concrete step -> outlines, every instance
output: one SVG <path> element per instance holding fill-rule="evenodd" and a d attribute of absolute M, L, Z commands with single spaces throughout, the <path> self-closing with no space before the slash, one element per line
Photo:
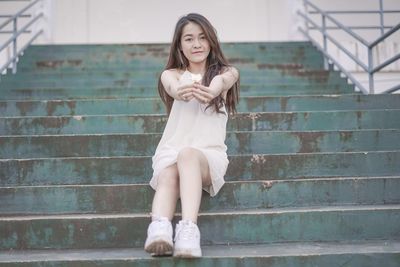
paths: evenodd
<path fill-rule="evenodd" d="M 125 86 L 121 85 L 116 87 L 93 86 L 87 87 L 79 87 L 69 88 L 62 86 L 58 88 L 1 88 L 0 100 L 39 100 L 62 99 L 107 99 L 130 98 L 159 97 L 156 85 L 152 86 Z M 354 86 L 347 84 L 338 83 L 336 84 L 330 84 L 322 86 L 318 85 L 302 85 L 268 84 L 253 86 L 245 86 L 241 85 L 240 90 L 240 96 L 277 96 L 300 95 L 344 94 L 354 94 Z"/>
<path fill-rule="evenodd" d="M 168 60 L 169 51 L 136 52 L 128 51 L 112 51 L 106 52 L 100 51 L 86 52 L 72 52 L 68 51 L 64 53 L 49 53 L 45 55 L 43 53 L 39 54 L 33 54 L 29 51 L 19 58 L 21 62 L 35 65 L 40 62 L 52 62 L 73 61 L 77 65 L 82 64 L 105 63 L 103 64 L 112 63 L 130 64 L 133 61 L 144 61 L 163 62 Z M 290 59 L 289 62 L 303 60 L 301 61 L 309 62 L 315 60 L 323 61 L 321 55 L 318 51 L 309 49 L 307 50 L 276 50 L 276 49 L 268 52 L 253 50 L 241 50 L 231 51 L 227 50 L 223 52 L 229 63 L 248 62 L 248 59 L 257 59 L 261 62 L 265 61 L 267 62 L 271 59 L 281 59 L 281 62 L 286 62 L 285 59 Z"/>
<path fill-rule="evenodd" d="M 253 244 L 283 242 L 329 242 L 379 240 L 398 240 L 400 236 L 400 205 L 343 206 L 270 209 L 200 213 L 198 219 L 198 223 L 201 233 L 201 245 L 240 244 Z M 3 229 L 0 241 L 0 249 L 4 250 L 15 249 L 71 249 L 143 247 L 150 218 L 149 214 L 128 214 L 62 215 L 30 216 L 0 217 L 0 228 Z"/>
<path fill-rule="evenodd" d="M 29 47 L 29 51 L 33 51 L 46 52 L 51 53 L 55 51 L 59 52 L 74 51 L 111 51 L 115 50 L 140 51 L 161 51 L 165 48 L 168 52 L 170 46 L 166 43 L 148 43 L 144 44 L 79 44 L 73 45 L 75 44 L 40 45 L 33 45 Z M 259 49 L 265 50 L 268 49 L 286 49 L 290 50 L 295 49 L 315 49 L 310 42 L 306 41 L 300 41 L 286 42 L 278 41 L 276 42 L 221 42 L 220 44 L 223 49 L 252 49 L 250 50 Z"/>
<path fill-rule="evenodd" d="M 228 154 L 244 154 L 255 153 L 272 154 L 330 152 L 338 152 L 383 151 L 400 150 L 400 129 L 395 130 L 366 130 L 344 131 L 321 131 L 299 132 L 265 131 L 227 132 L 225 143 L 228 148 Z M 64 157 L 97 157 L 142 156 L 152 156 L 161 138 L 161 134 L 93 134 L 89 135 L 56 135 L 34 136 L 0 136 L 0 159 L 18 159 Z"/>
<path fill-rule="evenodd" d="M 62 267 L 101 266 L 125 267 L 132 266 L 162 266 L 166 267 L 183 266 L 203 267 L 210 266 L 234 266 L 253 267 L 260 266 L 279 267 L 302 266 L 319 266 L 330 267 L 347 265 L 352 266 L 374 267 L 378 266 L 393 267 L 398 267 L 400 248 L 400 242 L 389 240 L 378 240 L 374 241 L 346 242 L 298 242 L 267 244 L 219 245 L 202 246 L 203 257 L 199 259 L 181 259 L 169 257 L 151 257 L 140 248 L 67 250 L 29 250 L 0 252 L 0 265 L 13 267 L 64 266 Z"/>
<path fill-rule="evenodd" d="M 26 75 L 64 75 L 71 75 L 76 73 L 115 72 L 126 72 L 127 68 L 123 63 L 117 64 L 101 64 L 86 66 L 80 66 L 80 59 L 70 60 L 64 58 L 63 60 L 49 61 L 40 61 L 34 64 L 36 66 L 29 65 L 31 66 L 18 65 L 19 72 L 11 77 L 23 74 Z M 248 58 L 245 60 L 241 60 L 237 59 L 235 64 L 230 63 L 240 70 L 240 74 L 248 73 L 252 71 L 256 72 L 260 71 L 264 71 L 268 72 L 273 71 L 278 71 L 282 73 L 289 73 L 293 71 L 308 70 L 324 70 L 322 59 L 305 60 L 301 62 L 290 62 L 289 59 L 279 59 L 269 58 L 268 60 L 260 61 L 254 58 Z M 160 72 L 164 69 L 165 63 L 155 62 L 150 59 L 143 59 L 141 60 L 134 60 L 130 62 L 129 68 L 130 72 L 140 72 L 144 71 L 151 72 Z M 235 61 L 232 57 L 231 60 Z"/>
<path fill-rule="evenodd" d="M 103 77 L 83 77 L 71 79 L 36 79 L 24 80 L 20 79 L 12 81 L 2 81 L 1 88 L 11 89 L 14 88 L 34 88 L 38 89 L 51 88 L 57 88 L 94 87 L 98 86 L 109 87 L 118 87 L 123 86 L 134 87 L 132 86 L 145 87 L 156 86 L 158 78 L 153 77 L 139 76 L 135 78 L 110 78 L 102 76 Z M 264 76 L 250 77 L 241 77 L 240 83 L 246 86 L 253 86 L 267 84 L 277 84 L 282 83 L 289 84 L 318 85 L 322 86 L 329 84 L 346 83 L 345 79 L 340 77 L 337 73 L 331 72 L 321 73 L 315 75 L 303 76 L 299 76 L 273 77 Z"/>
<path fill-rule="evenodd" d="M 165 43 L 163 44 L 93 44 L 73 45 L 69 44 L 65 45 L 60 44 L 54 45 L 35 45 L 29 46 L 25 53 L 26 56 L 35 55 L 43 56 L 42 55 L 64 54 L 68 56 L 68 53 L 85 53 L 89 55 L 101 53 L 159 53 L 170 52 L 170 46 Z M 309 51 L 315 51 L 315 49 L 310 42 L 292 42 L 288 43 L 282 42 L 254 42 L 232 43 L 223 42 L 220 43 L 222 50 L 232 53 L 251 52 L 286 52 L 299 53 Z"/>
<path fill-rule="evenodd" d="M 58 59 L 71 58 L 90 59 L 103 58 L 111 60 L 117 58 L 125 58 L 129 59 L 141 57 L 154 57 L 163 58 L 168 57 L 171 48 L 166 44 L 148 45 L 142 46 L 134 44 L 135 45 L 125 45 L 121 46 L 111 45 L 84 45 L 74 46 L 70 45 L 66 46 L 57 45 L 45 46 L 37 45 L 29 47 L 24 53 L 24 57 L 29 58 Z M 235 44 L 221 43 L 221 48 L 227 58 L 240 56 L 242 58 L 256 54 L 278 56 L 284 56 L 290 54 L 299 57 L 318 55 L 317 51 L 311 44 L 292 44 L 288 46 L 283 44 L 277 44 L 271 45 L 268 43 L 248 44 Z"/>
<path fill-rule="evenodd" d="M 337 111 L 286 112 L 271 112 L 239 113 L 230 117 L 227 124 L 227 131 L 325 131 L 348 130 L 385 129 L 400 129 L 400 109 L 394 110 Z M 31 135 L 98 134 L 145 133 L 161 133 L 163 130 L 168 119 L 166 115 L 121 115 L 90 115 L 35 117 L 0 117 L 0 135 Z"/>
<path fill-rule="evenodd" d="M 75 80 L 111 80 L 130 79 L 134 80 L 146 78 L 151 81 L 158 80 L 161 74 L 162 70 L 151 70 L 145 69 L 132 71 L 131 69 L 121 68 L 122 69 L 98 70 L 92 70 L 61 73 L 45 73 L 19 72 L 15 75 L 7 75 L 2 79 L 2 83 L 5 84 L 13 82 L 32 80 L 39 82 L 63 81 L 67 82 L 72 79 Z M 240 69 L 240 73 L 241 81 L 244 82 L 256 80 L 266 80 L 282 78 L 286 79 L 302 77 L 303 78 L 325 78 L 329 76 L 335 76 L 339 77 L 339 73 L 335 71 L 315 70 L 310 70 L 299 68 L 295 65 L 294 69 L 291 65 L 280 67 L 274 67 L 275 65 L 270 64 L 260 65 L 249 65 L 248 67 Z"/>
<path fill-rule="evenodd" d="M 23 71 L 48 72 L 60 71 L 61 70 L 70 71 L 94 69 L 130 67 L 133 70 L 142 70 L 146 69 L 159 70 L 163 69 L 168 59 L 169 52 L 140 53 L 130 52 L 109 52 L 100 52 L 78 53 L 69 52 L 56 58 L 52 54 L 33 56 L 25 55 L 19 58 L 19 66 Z M 224 52 L 229 64 L 233 64 L 240 69 L 245 68 L 250 64 L 270 64 L 274 65 L 289 64 L 293 67 L 297 65 L 309 69 L 323 69 L 323 58 L 321 53 L 315 51 L 306 51 L 290 52 L 286 51 L 258 52 L 251 51 L 243 52 Z"/>
<path fill-rule="evenodd" d="M 247 180 L 263 180 L 296 179 L 322 177 L 340 177 L 363 176 L 369 177 L 380 176 L 400 176 L 400 151 L 378 151 L 376 152 L 356 152 L 285 154 L 271 155 L 262 154 L 232 155 L 227 156 L 230 162 L 225 177 L 226 181 Z M 0 186 L 47 185 L 80 184 L 116 184 L 147 183 L 153 174 L 151 156 L 143 156 L 139 157 L 83 157 L 61 158 L 15 159 L 0 159 Z"/>
<path fill-rule="evenodd" d="M 154 61 L 156 60 L 150 58 L 129 60 L 129 62 L 95 62 L 87 63 L 82 61 L 79 56 L 75 58 L 65 58 L 61 60 L 40 60 L 36 62 L 28 63 L 30 62 L 24 63 L 23 57 L 18 67 L 18 70 L 25 73 L 49 74 L 56 73 L 73 73 L 79 71 L 84 72 L 96 70 L 97 71 L 111 71 L 120 70 L 123 66 L 125 70 L 128 68 L 132 71 L 139 71 L 143 70 L 160 71 L 164 69 L 167 59 Z M 320 56 L 309 59 L 302 57 L 289 56 L 283 57 L 274 57 L 264 58 L 261 62 L 259 59 L 260 56 L 253 58 L 231 58 L 229 63 L 240 69 L 245 69 L 249 67 L 257 69 L 275 68 L 294 69 L 300 68 L 312 70 L 318 70 L 323 69 L 323 59 L 321 55 Z"/>
<path fill-rule="evenodd" d="M 151 98 L 129 99 L 126 98 L 116 99 L 45 100 L 16 100 L 0 101 L 0 113 L 2 117 L 25 116 L 57 116 L 90 115 L 135 114 L 165 114 L 165 108 L 158 96 Z M 293 112 L 304 111 L 362 110 L 391 109 L 398 109 L 400 106 L 400 94 L 391 95 L 387 94 L 373 95 L 350 94 L 346 95 L 326 95 L 304 96 L 289 96 L 267 97 L 263 96 L 253 97 L 248 96 L 240 97 L 239 104 L 237 107 L 238 112 L 285 112 L 289 111 Z"/>
<path fill-rule="evenodd" d="M 204 195 L 200 208 L 201 212 L 227 211 L 231 210 L 262 209 L 292 207 L 350 205 L 369 205 L 400 204 L 400 176 L 392 176 L 388 177 L 350 177 L 344 178 L 340 177 L 288 180 L 230 181 L 225 184 L 217 196 L 211 198 Z M 154 190 L 147 184 L 82 185 L 50 186 L 52 185 L 32 186 L 0 187 L 0 216 L 54 214 L 92 214 L 105 213 L 109 214 L 124 213 L 145 213 L 150 211 Z M 179 201 L 177 211 L 180 211 Z"/>
<path fill-rule="evenodd" d="M 169 53 L 171 47 L 167 44 L 134 44 L 112 45 L 106 44 L 108 45 L 33 45 L 28 48 L 25 53 L 26 56 L 44 56 L 71 55 L 75 54 L 80 55 L 94 55 L 101 54 L 110 55 L 137 53 L 138 56 L 148 54 L 158 54 Z M 237 54 L 258 53 L 260 52 L 269 54 L 270 53 L 295 53 L 299 54 L 304 53 L 314 52 L 317 50 L 308 42 L 297 43 L 295 42 L 289 44 L 289 45 L 282 42 L 278 43 L 263 42 L 241 43 L 228 43 L 224 42 L 220 44 L 222 50 L 227 54 Z"/>
<path fill-rule="evenodd" d="M 29 71 L 25 71 L 19 72 L 15 75 L 9 75 L 3 78 L 11 78 L 20 76 L 18 75 L 29 76 L 37 75 L 40 76 L 65 76 L 72 75 L 70 76 L 81 74 L 92 75 L 100 73 L 107 75 L 111 73 L 141 73 L 151 74 L 155 75 L 156 73 L 160 74 L 164 70 L 164 65 L 157 64 L 153 64 L 148 60 L 139 61 L 138 65 L 132 66 L 128 72 L 126 67 L 121 65 L 117 66 L 111 66 L 107 64 L 97 66 L 94 68 L 89 68 L 77 70 L 72 69 L 61 72 L 56 69 L 48 69 L 48 70 L 36 68 Z M 237 64 L 241 75 L 254 75 L 258 73 L 266 73 L 287 74 L 301 72 L 323 71 L 324 67 L 318 68 L 310 68 L 298 63 L 287 63 L 283 62 L 275 63 L 266 63 L 254 61 L 255 62 L 241 62 Z M 148 64 L 147 68 L 143 68 L 143 64 Z M 330 71 L 334 71 L 331 68 Z"/>

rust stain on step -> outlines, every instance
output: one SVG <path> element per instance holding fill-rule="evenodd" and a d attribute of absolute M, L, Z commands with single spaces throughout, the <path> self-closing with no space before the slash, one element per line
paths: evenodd
<path fill-rule="evenodd" d="M 28 112 L 32 111 L 34 107 L 35 106 L 33 102 L 16 102 L 16 106 L 20 112 L 21 116 L 26 116 Z"/>
<path fill-rule="evenodd" d="M 299 153 L 303 153 L 320 152 L 320 149 L 318 145 L 320 139 L 325 136 L 325 132 L 296 132 L 291 134 L 297 137 L 299 141 L 301 146 L 299 151 L 297 152 Z"/>

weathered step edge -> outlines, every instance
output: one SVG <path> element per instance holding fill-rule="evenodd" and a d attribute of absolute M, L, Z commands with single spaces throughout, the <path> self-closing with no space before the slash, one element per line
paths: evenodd
<path fill-rule="evenodd" d="M 157 264 L 168 267 L 189 265 L 195 267 L 218 266 L 240 266 L 247 267 L 262 266 L 279 267 L 302 266 L 319 266 L 330 267 L 348 264 L 352 266 L 374 267 L 378 266 L 397 267 L 400 260 L 400 241 L 383 240 L 381 241 L 345 242 L 282 243 L 276 244 L 242 245 L 218 245 L 202 247 L 203 258 L 195 260 L 187 260 L 168 257 L 161 257 L 157 258 L 151 257 L 140 248 L 75 250 L 52 250 L 18 251 L 0 252 L 0 266 L 17 266 L 21 267 L 50 266 L 78 267 L 83 266 L 91 267 L 100 266 L 126 267 L 131 266 L 149 266 Z"/>
<path fill-rule="evenodd" d="M 198 218 L 200 230 L 202 234 L 202 244 L 206 245 L 217 244 L 252 244 L 282 242 L 334 241 L 359 240 L 380 240 L 385 239 L 400 240 L 400 204 L 396 205 L 346 206 L 272 209 L 268 210 L 254 210 L 200 213 Z M 0 238 L 0 249 L 4 250 L 11 249 L 76 248 L 143 247 L 147 227 L 150 221 L 150 214 L 97 214 L 95 215 L 61 215 L 41 216 L 1 217 L 0 222 L 2 238 Z M 180 216 L 179 215 L 174 220 L 175 224 Z M 248 231 L 249 227 L 253 231 Z"/>
<path fill-rule="evenodd" d="M 356 205 L 389 204 L 400 204 L 400 176 L 391 176 L 387 177 L 373 177 L 323 178 L 292 180 L 227 181 L 217 196 L 211 198 L 205 192 L 200 208 L 201 212 L 236 210 L 315 206 Z M 0 212 L 0 216 L 59 214 L 122 213 L 141 213 L 150 211 L 154 190 L 147 184 L 96 185 L 32 186 L 0 187 Z M 178 200 L 177 211 L 180 212 L 180 204 Z"/>
<path fill-rule="evenodd" d="M 375 151 L 373 152 L 312 153 L 267 155 L 260 154 L 232 155 L 228 157 L 229 164 L 225 179 L 228 181 L 242 179 L 248 180 L 252 179 L 258 180 L 296 179 L 320 177 L 379 176 L 395 176 L 400 175 L 400 151 Z M 77 158 L 55 158 L 12 160 L 0 160 L 0 186 L 57 184 L 80 184 L 141 183 L 148 182 L 152 175 L 151 156 L 143 157 L 105 157 Z"/>

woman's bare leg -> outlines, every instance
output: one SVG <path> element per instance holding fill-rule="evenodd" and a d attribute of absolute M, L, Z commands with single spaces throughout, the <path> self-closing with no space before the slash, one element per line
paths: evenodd
<path fill-rule="evenodd" d="M 182 219 L 191 221 L 197 224 L 197 219 L 201 201 L 202 191 L 202 186 L 211 184 L 208 162 L 203 153 L 199 150 L 187 147 L 181 150 L 178 155 L 177 165 L 179 173 L 179 182 L 182 211 Z"/>
<path fill-rule="evenodd" d="M 171 221 L 174 215 L 177 201 L 179 197 L 179 180 L 177 164 L 174 164 L 162 170 L 159 176 L 158 181 L 157 188 L 153 199 L 152 208 L 152 215 L 167 217 Z"/>

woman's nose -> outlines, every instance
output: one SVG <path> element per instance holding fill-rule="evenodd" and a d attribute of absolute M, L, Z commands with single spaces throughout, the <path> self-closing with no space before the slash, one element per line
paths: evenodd
<path fill-rule="evenodd" d="M 194 47 L 201 47 L 201 44 L 199 40 L 197 39 L 195 39 L 194 42 Z"/>

